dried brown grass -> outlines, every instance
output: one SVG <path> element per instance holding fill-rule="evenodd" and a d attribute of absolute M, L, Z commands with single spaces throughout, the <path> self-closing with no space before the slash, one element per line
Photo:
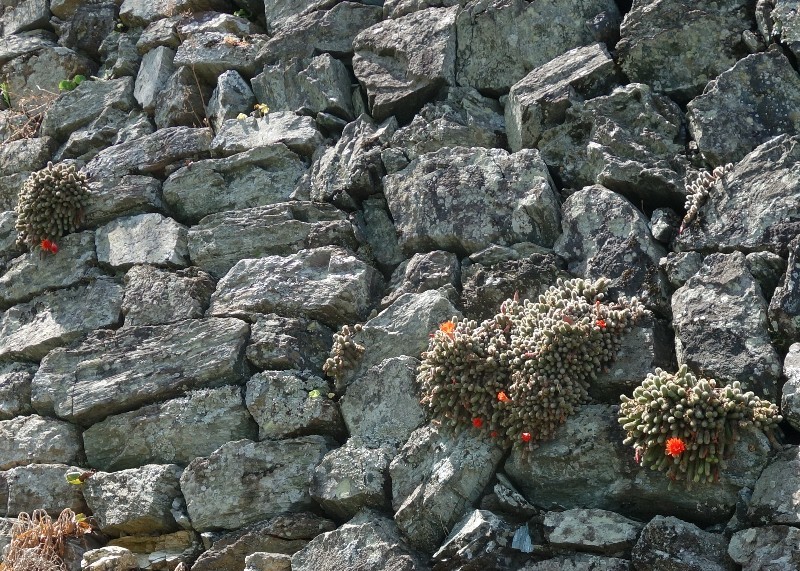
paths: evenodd
<path fill-rule="evenodd" d="M 0 565 L 0 571 L 65 571 L 66 567 L 63 560 L 66 548 L 66 541 L 70 538 L 80 538 L 91 530 L 91 526 L 80 518 L 71 509 L 64 509 L 55 521 L 43 510 L 36 510 L 31 514 L 21 512 L 11 530 L 12 536 L 11 542 L 6 551 L 4 560 Z"/>

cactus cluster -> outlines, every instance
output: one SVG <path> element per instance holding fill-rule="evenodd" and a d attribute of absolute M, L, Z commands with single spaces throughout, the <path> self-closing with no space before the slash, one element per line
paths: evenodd
<path fill-rule="evenodd" d="M 750 392 L 743 393 L 739 383 L 721 386 L 713 379 L 696 378 L 684 364 L 674 375 L 657 368 L 634 391 L 632 397 L 623 396 L 618 419 L 626 432 L 625 444 L 634 446 L 636 462 L 653 470 L 665 471 L 671 481 L 684 481 L 689 488 L 692 483 L 710 483 L 718 480 L 720 469 L 725 467 L 724 459 L 731 453 L 733 445 L 738 439 L 738 429 L 750 426 L 763 430 L 774 444 L 773 430 L 782 419 L 775 404 L 761 399 Z"/>
<path fill-rule="evenodd" d="M 86 174 L 77 170 L 74 164 L 61 163 L 54 165 L 50 162 L 44 169 L 32 173 L 23 186 L 18 199 L 16 228 L 18 232 L 18 241 L 32 247 L 38 246 L 44 241 L 53 241 L 68 233 L 76 231 L 82 220 L 83 210 L 88 204 L 89 194 Z"/>
<path fill-rule="evenodd" d="M 704 205 L 708 198 L 710 190 L 718 180 L 722 178 L 725 174 L 733 168 L 733 164 L 729 163 L 715 168 L 710 172 L 702 172 L 690 183 L 686 184 L 686 193 L 687 191 L 685 206 L 686 214 L 683 219 L 680 228 L 680 233 L 697 218 L 700 208 Z"/>
<path fill-rule="evenodd" d="M 508 300 L 503 303 L 498 314 L 480 324 L 474 321 L 454 319 L 443 324 L 432 336 L 417 373 L 423 404 L 429 408 L 433 417 L 456 430 L 471 427 L 486 430 L 502 444 L 528 449 L 549 438 L 581 404 L 587 402 L 589 382 L 615 358 L 623 335 L 643 313 L 643 307 L 635 298 L 628 300 L 622 297 L 615 303 L 603 301 L 608 282 L 604 278 L 591 283 L 581 279 L 560 280 L 535 301 Z"/>
<path fill-rule="evenodd" d="M 329 376 L 341 382 L 345 371 L 356 367 L 365 349 L 363 345 L 358 344 L 353 338 L 354 334 L 361 331 L 363 327 L 359 324 L 355 324 L 352 328 L 348 325 L 344 325 L 338 332 L 333 335 L 333 343 L 330 355 L 323 365 L 323 371 Z"/>

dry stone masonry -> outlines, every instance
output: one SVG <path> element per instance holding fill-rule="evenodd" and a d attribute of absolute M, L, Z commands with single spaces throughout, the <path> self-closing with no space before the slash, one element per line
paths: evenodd
<path fill-rule="evenodd" d="M 397 571 L 800 570 L 800 215 L 800 20 L 793 0 L 29 0 L 3 2 L 0 11 L 0 571 L 47 570 L 43 548 L 22 550 L 20 529 L 58 520 L 58 568 L 69 571 Z M 547 289 L 577 279 L 604 284 L 602 298 L 560 299 Z M 504 312 L 522 307 L 553 319 L 516 333 Z M 505 410 L 514 411 L 513 442 L 497 432 Z M 439 345 L 451 357 L 439 367 L 424 353 Z M 508 372 L 508 390 L 487 377 L 498 368 Z M 701 406 L 707 387 L 717 387 L 713 406 Z M 636 311 L 630 322 L 614 323 L 628 306 Z"/>

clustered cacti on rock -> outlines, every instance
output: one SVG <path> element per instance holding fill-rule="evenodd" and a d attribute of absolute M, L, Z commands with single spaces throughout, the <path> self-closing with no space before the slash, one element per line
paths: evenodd
<path fill-rule="evenodd" d="M 708 198 L 710 190 L 718 180 L 722 178 L 725 174 L 733 168 L 733 164 L 729 163 L 715 168 L 710 172 L 702 172 L 690 183 L 686 185 L 687 196 L 685 204 L 686 214 L 683 219 L 680 228 L 681 232 L 687 228 L 697 217 L 699 213 L 699 209 L 704 205 Z"/>
<path fill-rule="evenodd" d="M 87 174 L 77 170 L 74 164 L 61 163 L 57 164 L 48 163 L 47 167 L 31 174 L 24 184 L 18 199 L 16 228 L 18 232 L 18 241 L 32 248 L 40 245 L 45 241 L 54 241 L 66 234 L 77 230 L 82 221 L 83 210 L 88 204 L 90 194 L 87 184 Z"/>
<path fill-rule="evenodd" d="M 352 328 L 348 325 L 344 325 L 339 331 L 333 335 L 333 343 L 330 355 L 323 365 L 323 371 L 328 375 L 338 381 L 342 379 L 344 372 L 355 368 L 360 360 L 362 355 L 365 351 L 365 347 L 355 342 L 353 335 L 362 330 L 362 325 L 356 324 Z"/>
<path fill-rule="evenodd" d="M 665 472 L 671 480 L 683 480 L 687 484 L 713 482 L 719 478 L 719 470 L 725 466 L 724 460 L 738 439 L 738 429 L 750 426 L 763 430 L 774 444 L 773 431 L 782 419 L 776 405 L 747 392 L 743 393 L 738 382 L 724 386 L 718 386 L 715 380 L 695 377 L 684 364 L 674 375 L 657 368 L 635 389 L 632 397 L 622 396 L 619 420 L 627 434 L 624 444 L 634 446 L 635 456 L 640 465 Z"/>
<path fill-rule="evenodd" d="M 483 322 L 453 320 L 444 323 L 432 336 L 417 373 L 423 403 L 429 407 L 434 418 L 457 430 L 471 426 L 486 430 L 501 443 L 528 449 L 549 438 L 581 404 L 587 401 L 589 384 L 616 356 L 624 332 L 632 326 L 645 310 L 638 300 L 621 298 L 615 303 L 602 301 L 609 282 L 602 278 L 594 282 L 574 279 L 559 281 L 535 301 L 508 300 L 503 303 L 498 314 Z"/>

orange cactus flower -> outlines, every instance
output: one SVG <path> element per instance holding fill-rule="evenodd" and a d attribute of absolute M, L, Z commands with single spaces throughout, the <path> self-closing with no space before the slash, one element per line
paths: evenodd
<path fill-rule="evenodd" d="M 601 319 L 597 319 L 596 322 L 597 326 L 601 328 L 606 328 L 606 324 L 605 320 Z"/>
<path fill-rule="evenodd" d="M 477 417 L 472 419 L 472 423 L 474 427 L 479 428 L 483 427 L 483 420 L 479 417 Z"/>
<path fill-rule="evenodd" d="M 452 321 L 446 321 L 439 325 L 439 330 L 448 335 L 452 339 L 454 336 L 454 332 L 457 325 Z"/>
<path fill-rule="evenodd" d="M 677 457 L 686 450 L 686 446 L 683 440 L 679 438 L 675 437 L 667 440 L 666 442 L 665 453 L 673 457 Z"/>
<path fill-rule="evenodd" d="M 528 432 L 523 432 L 520 437 L 523 442 L 527 443 L 531 441 L 532 439 L 532 434 Z"/>
<path fill-rule="evenodd" d="M 498 401 L 503 402 L 508 402 L 511 400 L 508 396 L 504 391 L 500 391 L 497 395 Z"/>

